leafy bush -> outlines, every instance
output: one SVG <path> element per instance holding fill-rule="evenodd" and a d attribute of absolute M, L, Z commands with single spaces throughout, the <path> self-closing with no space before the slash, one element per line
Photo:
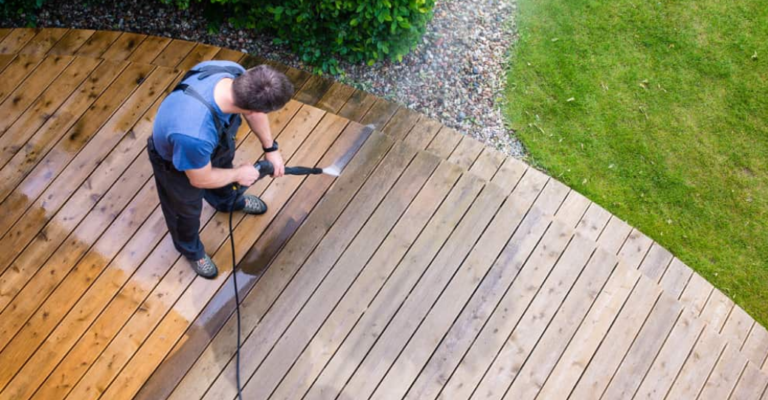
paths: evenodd
<path fill-rule="evenodd" d="M 306 62 L 336 74 L 337 59 L 342 59 L 352 62 L 365 62 L 372 64 L 387 57 L 398 61 L 414 47 L 424 32 L 427 23 L 431 18 L 435 0 L 214 0 L 210 2 L 227 7 L 222 12 L 231 15 L 230 20 L 236 27 L 261 30 L 276 34 L 276 42 L 288 44 Z M 176 4 L 188 5 L 189 0 L 178 0 Z"/>
<path fill-rule="evenodd" d="M 41 7 L 45 0 L 0 0 L 0 17 L 4 20 L 24 16 L 31 25 L 35 20 L 35 11 Z"/>

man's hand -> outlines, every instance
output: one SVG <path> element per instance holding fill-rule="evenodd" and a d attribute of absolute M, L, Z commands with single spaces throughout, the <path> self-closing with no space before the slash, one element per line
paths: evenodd
<path fill-rule="evenodd" d="M 274 152 L 265 153 L 265 158 L 272 164 L 274 168 L 274 172 L 272 176 L 276 178 L 284 176 L 285 169 L 284 162 L 282 157 L 279 151 L 272 151 Z"/>
<path fill-rule="evenodd" d="M 236 167 L 237 175 L 237 183 L 244 186 L 250 186 L 256 181 L 257 181 L 260 175 L 258 170 L 251 164 L 244 164 Z"/>

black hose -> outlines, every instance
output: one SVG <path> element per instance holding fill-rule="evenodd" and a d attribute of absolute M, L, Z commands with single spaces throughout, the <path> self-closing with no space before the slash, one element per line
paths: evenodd
<path fill-rule="evenodd" d="M 241 326 L 240 303 L 236 273 L 236 264 L 235 245 L 233 233 L 233 227 L 232 223 L 233 217 L 233 211 L 235 203 L 239 195 L 235 195 L 230 206 L 229 219 L 229 235 L 231 245 L 232 261 L 232 273 L 236 306 L 237 328 L 236 368 L 236 381 L 238 397 L 239 400 L 243 400 L 240 372 L 240 359 L 241 337 Z"/>

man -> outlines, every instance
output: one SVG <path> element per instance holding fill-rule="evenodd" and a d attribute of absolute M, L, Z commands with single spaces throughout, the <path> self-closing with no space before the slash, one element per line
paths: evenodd
<path fill-rule="evenodd" d="M 153 134 L 148 140 L 148 153 L 152 164 L 161 207 L 176 249 L 189 260 L 196 273 L 205 278 L 212 279 L 218 274 L 217 267 L 206 253 L 198 234 L 203 198 L 218 211 L 241 210 L 249 214 L 263 214 L 267 209 L 266 204 L 255 195 L 239 195 L 233 188 L 234 182 L 248 187 L 258 179 L 260 173 L 249 163 L 234 167 L 235 135 L 243 117 L 259 139 L 265 151 L 265 158 L 274 165 L 274 178 L 284 174 L 284 164 L 270 130 L 267 113 L 280 109 L 289 101 L 293 93 L 293 86 L 285 75 L 263 64 L 247 71 L 237 63 L 226 61 L 208 61 L 197 65 L 185 75 L 181 82 L 163 101 L 155 118 Z"/>

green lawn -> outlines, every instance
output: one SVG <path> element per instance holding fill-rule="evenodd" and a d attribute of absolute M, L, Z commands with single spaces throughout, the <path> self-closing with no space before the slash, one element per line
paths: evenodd
<path fill-rule="evenodd" d="M 505 114 L 530 153 L 529 161 L 542 168 L 656 240 L 726 293 L 761 323 L 768 326 L 768 108 L 768 6 L 764 0 L 672 0 L 652 1 L 630 0 L 520 0 L 517 21 L 520 37 L 512 52 Z"/>

